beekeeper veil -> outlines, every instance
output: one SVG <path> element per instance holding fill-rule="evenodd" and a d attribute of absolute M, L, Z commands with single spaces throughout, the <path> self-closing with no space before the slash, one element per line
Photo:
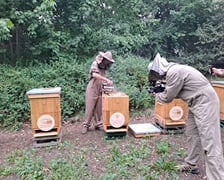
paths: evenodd
<path fill-rule="evenodd" d="M 154 81 L 162 78 L 166 73 L 171 66 L 175 64 L 176 63 L 171 63 L 167 62 L 167 60 L 163 57 L 161 57 L 159 53 L 157 53 L 153 61 L 149 63 L 148 67 L 149 75 L 149 81 Z"/>

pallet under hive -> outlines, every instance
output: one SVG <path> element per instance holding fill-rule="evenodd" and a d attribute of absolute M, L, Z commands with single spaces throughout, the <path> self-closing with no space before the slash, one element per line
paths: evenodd
<path fill-rule="evenodd" d="M 155 119 L 155 126 L 159 128 L 160 130 L 161 128 L 161 134 L 180 134 L 184 133 L 185 129 L 185 124 L 177 125 L 167 125 L 160 123 L 162 122 L 157 119 Z"/>
<path fill-rule="evenodd" d="M 111 132 L 109 133 L 107 132 L 106 131 L 104 135 L 106 140 L 111 140 L 120 139 L 124 139 L 126 137 L 127 133 L 128 132 Z"/>
<path fill-rule="evenodd" d="M 34 135 L 32 139 L 33 145 L 33 147 L 44 147 L 49 146 L 56 145 L 61 142 L 62 136 L 62 132 L 58 133 L 57 131 L 51 131 L 49 132 L 45 132 L 39 133 Z"/>

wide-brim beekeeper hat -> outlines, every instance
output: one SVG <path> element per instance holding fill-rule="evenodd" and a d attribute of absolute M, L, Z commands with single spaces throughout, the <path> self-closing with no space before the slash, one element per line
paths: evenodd
<path fill-rule="evenodd" d="M 104 53 L 103 52 L 99 52 L 99 54 L 109 61 L 113 63 L 115 62 L 112 57 L 112 53 L 109 51 L 108 51 Z"/>

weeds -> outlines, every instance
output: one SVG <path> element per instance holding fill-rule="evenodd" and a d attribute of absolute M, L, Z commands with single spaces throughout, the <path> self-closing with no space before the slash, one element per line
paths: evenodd
<path fill-rule="evenodd" d="M 177 179 L 177 176 L 175 172 L 175 163 L 172 159 L 172 155 L 177 156 L 183 155 L 183 150 L 179 149 L 173 153 L 171 151 L 169 142 L 165 140 L 158 141 L 154 141 L 155 145 L 149 144 L 149 138 L 143 138 L 138 141 L 132 141 L 132 143 L 128 144 L 118 140 L 110 141 L 101 140 L 102 146 L 89 141 L 81 148 L 75 147 L 68 141 L 64 141 L 56 146 L 47 147 L 41 150 L 39 149 L 30 149 L 16 150 L 8 154 L 3 164 L 0 169 L 0 178 L 3 179 L 9 176 L 15 176 L 19 179 L 40 180 L 38 179 L 51 180 L 71 180 L 75 179 L 92 180 L 98 179 L 100 180 L 133 179 L 156 180 L 163 178 L 166 179 Z M 48 157 L 48 153 L 55 154 Z M 98 148 L 103 146 L 103 149 Z M 77 140 L 74 141 L 78 143 Z"/>
<path fill-rule="evenodd" d="M 162 141 L 158 144 L 156 144 L 156 152 L 159 154 L 167 154 L 169 150 L 169 145 L 167 141 Z"/>

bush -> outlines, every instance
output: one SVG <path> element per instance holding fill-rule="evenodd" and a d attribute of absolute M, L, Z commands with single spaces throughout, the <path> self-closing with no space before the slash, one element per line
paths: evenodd
<path fill-rule="evenodd" d="M 77 63 L 77 61 L 72 59 L 62 59 L 58 61 L 53 61 L 47 64 L 41 63 L 29 66 L 25 68 L 17 65 L 16 67 L 5 65 L 0 65 L 0 81 L 2 82 L 0 98 L 1 102 L 0 107 L 0 126 L 16 128 L 23 123 L 30 120 L 30 110 L 28 97 L 26 92 L 34 88 L 54 87 L 61 86 L 61 99 L 62 119 L 65 120 L 75 114 L 84 112 L 85 98 L 85 90 L 88 80 L 88 73 L 90 65 L 94 58 L 90 58 L 85 60 L 78 60 L 82 63 Z M 114 84 L 117 89 L 126 93 L 130 99 L 130 110 L 134 110 L 138 109 L 147 108 L 151 106 L 153 102 L 153 98 L 150 97 L 147 91 L 147 70 L 148 60 L 133 56 L 129 56 L 124 58 L 120 57 L 116 57 L 116 62 L 114 63 L 108 76 L 114 80 Z"/>
<path fill-rule="evenodd" d="M 134 56 L 131 55 L 124 58 L 120 57 L 117 57 L 116 61 L 112 67 L 110 74 L 112 76 L 114 83 L 116 89 L 117 87 L 117 90 L 125 92 L 129 97 L 130 105 L 130 110 L 137 110 L 146 108 L 151 107 L 154 102 L 154 98 L 152 98 L 149 94 L 147 90 L 148 86 L 148 72 L 147 67 L 149 63 L 149 60 Z"/>

